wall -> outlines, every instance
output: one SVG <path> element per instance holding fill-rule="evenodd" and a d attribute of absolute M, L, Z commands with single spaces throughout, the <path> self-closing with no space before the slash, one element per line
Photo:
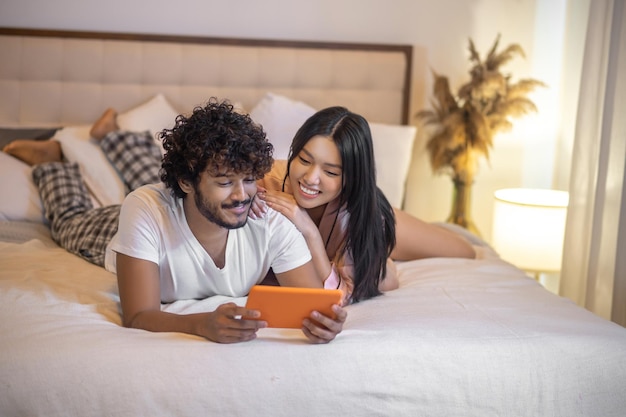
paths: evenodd
<path fill-rule="evenodd" d="M 106 2 L 89 0 L 1 0 L 0 5 L 0 26 L 37 28 L 236 37 L 413 44 L 426 47 L 427 57 L 417 55 L 415 59 L 427 59 L 429 67 L 449 77 L 453 89 L 468 80 L 467 42 L 470 36 L 483 56 L 498 35 L 502 33 L 501 46 L 517 42 L 526 51 L 527 59 L 514 60 L 504 68 L 514 74 L 513 78 L 534 77 L 533 57 L 541 42 L 537 43 L 537 13 L 543 14 L 541 6 L 553 0 L 312 0 L 304 1 L 282 0 L 241 0 L 234 2 L 203 0 L 110 0 Z M 535 176 L 551 179 L 553 167 L 534 166 L 524 159 L 525 132 L 515 130 L 509 134 L 498 136 L 489 163 L 482 163 L 473 192 L 473 217 L 484 238 L 490 240 L 493 191 L 498 188 L 517 187 L 524 184 L 526 171 L 531 164 Z M 432 175 L 423 147 L 423 138 L 417 138 L 405 206 L 408 211 L 428 221 L 443 221 L 448 215 L 452 190 L 449 178 Z M 420 76 L 413 86 L 412 113 L 427 106 L 431 80 Z M 546 138 L 546 147 L 553 146 L 550 138 Z M 544 28 L 541 37 L 550 32 Z"/>

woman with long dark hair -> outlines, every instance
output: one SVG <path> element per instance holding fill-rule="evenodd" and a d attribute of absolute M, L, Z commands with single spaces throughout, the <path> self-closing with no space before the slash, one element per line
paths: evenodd
<path fill-rule="evenodd" d="M 337 106 L 320 110 L 308 119 L 295 134 L 287 161 L 276 161 L 272 170 L 259 184 L 266 191 L 258 194 L 269 206 L 287 216 L 303 234 L 311 251 L 318 275 L 324 279 L 326 288 L 338 286 L 344 290 L 345 302 L 356 302 L 374 297 L 384 291 L 398 288 L 398 283 L 393 260 L 410 260 L 428 257 L 475 257 L 473 247 L 460 236 L 443 228 L 422 221 L 392 207 L 377 185 L 373 145 L 369 125 L 365 118 L 342 107 Z M 253 213 L 261 215 L 262 208 L 258 205 Z"/>

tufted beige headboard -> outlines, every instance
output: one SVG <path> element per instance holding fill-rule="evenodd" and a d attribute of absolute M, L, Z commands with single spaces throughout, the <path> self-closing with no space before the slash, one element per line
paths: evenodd
<path fill-rule="evenodd" d="M 136 106 L 161 92 L 181 112 L 186 112 L 212 96 L 240 103 L 249 111 L 267 91 L 285 95 L 318 108 L 334 105 L 343 105 L 375 122 L 399 124 L 407 123 L 411 82 L 412 47 L 404 45 L 357 44 L 254 40 L 108 33 L 58 31 L 0 28 L 0 127 L 32 127 L 90 123 L 109 106 L 122 110 Z"/>

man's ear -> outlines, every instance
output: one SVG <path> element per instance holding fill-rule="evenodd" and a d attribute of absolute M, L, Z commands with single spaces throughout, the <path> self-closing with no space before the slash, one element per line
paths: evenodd
<path fill-rule="evenodd" d="M 179 186 L 182 190 L 184 192 L 187 194 L 189 194 L 193 189 L 193 187 L 189 181 L 185 180 L 179 180 L 178 182 Z"/>

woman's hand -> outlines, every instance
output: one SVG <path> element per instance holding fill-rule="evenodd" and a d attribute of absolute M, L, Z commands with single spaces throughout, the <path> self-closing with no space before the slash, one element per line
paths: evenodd
<path fill-rule="evenodd" d="M 257 193 L 255 197 L 252 202 L 250 209 L 248 213 L 248 217 L 255 220 L 261 218 L 265 215 L 267 206 L 261 197 L 267 192 L 263 187 L 257 186 Z"/>
<path fill-rule="evenodd" d="M 266 191 L 260 194 L 262 195 L 257 194 L 269 207 L 277 211 L 289 219 L 303 235 L 307 241 L 310 236 L 320 235 L 317 227 L 311 219 L 307 212 L 298 205 L 292 194 L 275 191 Z"/>
<path fill-rule="evenodd" d="M 311 342 L 315 344 L 326 344 L 333 340 L 342 330 L 347 317 L 347 311 L 338 305 L 333 305 L 332 309 L 336 316 L 336 320 L 326 316 L 316 311 L 312 311 L 310 318 L 304 319 L 303 324 L 302 331 Z"/>

